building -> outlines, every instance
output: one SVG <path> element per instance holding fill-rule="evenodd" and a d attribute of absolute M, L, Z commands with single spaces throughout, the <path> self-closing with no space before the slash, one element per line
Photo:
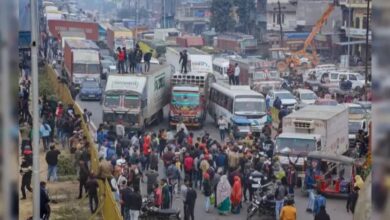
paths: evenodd
<path fill-rule="evenodd" d="M 280 24 L 282 24 L 283 31 L 290 32 L 294 31 L 296 30 L 297 22 L 297 4 L 289 2 L 288 0 L 280 0 L 280 20 L 279 17 L 279 5 L 277 0 L 268 0 L 267 2 L 266 9 L 266 13 L 267 31 L 269 32 L 273 32 L 280 31 Z"/>
<path fill-rule="evenodd" d="M 175 26 L 175 20 L 176 10 L 179 0 L 160 0 L 163 2 L 161 3 L 162 9 L 161 16 L 161 20 L 160 24 L 161 28 L 174 28 Z"/>
<path fill-rule="evenodd" d="M 214 47 L 219 50 L 223 51 L 227 51 L 239 53 L 243 53 L 256 51 L 258 47 L 257 46 L 257 38 L 256 40 L 254 36 L 240 33 L 223 33 L 214 37 Z"/>
<path fill-rule="evenodd" d="M 342 41 L 340 44 L 344 50 L 344 54 L 347 54 L 349 46 L 350 55 L 359 57 L 363 60 L 365 60 L 366 54 L 366 43 L 367 17 L 367 0 L 340 0 L 340 4 L 342 8 L 343 20 L 341 29 L 345 32 L 342 36 Z M 369 49 L 368 56 L 371 56 L 371 29 L 369 26 Z M 369 23 L 371 23 L 371 13 L 369 19 Z M 371 8 L 371 1 L 370 3 L 370 8 Z M 370 9 L 370 13 L 372 10 Z"/>
<path fill-rule="evenodd" d="M 175 19 L 178 29 L 184 32 L 189 33 L 201 34 L 203 32 L 209 29 L 211 13 L 210 14 L 211 1 L 206 1 L 204 2 L 184 2 L 179 5 L 176 11 L 176 15 Z"/>
<path fill-rule="evenodd" d="M 256 0 L 256 6 L 255 4 L 256 9 L 255 28 L 254 34 L 256 38 L 257 38 L 259 43 L 262 43 L 266 41 L 265 38 L 265 36 L 267 32 L 267 0 Z"/>

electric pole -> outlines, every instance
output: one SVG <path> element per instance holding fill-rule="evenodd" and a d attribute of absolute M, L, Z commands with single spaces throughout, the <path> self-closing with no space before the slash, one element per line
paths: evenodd
<path fill-rule="evenodd" d="M 283 47 L 284 43 L 283 41 L 284 39 L 283 34 L 282 19 L 281 5 L 279 0 L 278 1 L 278 19 L 280 27 L 280 47 Z"/>
<path fill-rule="evenodd" d="M 366 40 L 365 57 L 365 93 L 365 100 L 367 101 L 368 96 L 367 98 L 368 79 L 368 72 L 369 52 L 369 32 L 370 10 L 370 0 L 367 0 L 367 4 L 366 13 L 367 13 L 366 18 Z"/>

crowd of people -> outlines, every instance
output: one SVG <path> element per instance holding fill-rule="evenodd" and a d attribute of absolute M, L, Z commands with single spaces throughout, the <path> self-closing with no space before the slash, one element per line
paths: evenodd
<path fill-rule="evenodd" d="M 127 73 L 138 73 L 149 72 L 150 68 L 150 64 L 152 56 L 153 50 L 148 51 L 144 55 L 140 48 L 139 44 L 136 44 L 135 48 L 131 50 L 127 50 L 126 47 L 121 48 L 119 47 L 118 46 L 116 54 L 117 64 L 117 69 L 118 73 L 122 74 Z M 144 63 L 144 67 L 142 67 L 142 60 Z"/>

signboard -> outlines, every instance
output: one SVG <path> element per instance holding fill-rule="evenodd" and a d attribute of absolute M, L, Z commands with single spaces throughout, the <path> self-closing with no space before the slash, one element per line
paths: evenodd
<path fill-rule="evenodd" d="M 19 0 L 19 47 L 22 48 L 28 48 L 30 47 L 31 39 L 31 12 L 30 1 L 28 0 Z"/>
<path fill-rule="evenodd" d="M 190 67 L 191 71 L 196 72 L 202 72 L 213 73 L 212 62 L 212 56 L 210 55 L 190 55 Z"/>
<path fill-rule="evenodd" d="M 346 35 L 352 37 L 365 37 L 366 35 L 366 29 L 354 28 L 346 28 Z M 369 33 L 369 39 L 371 39 L 372 32 L 370 30 Z"/>

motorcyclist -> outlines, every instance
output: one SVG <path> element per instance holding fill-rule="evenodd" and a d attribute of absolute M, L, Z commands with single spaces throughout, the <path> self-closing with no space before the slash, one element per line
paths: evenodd
<path fill-rule="evenodd" d="M 262 173 L 257 170 L 252 168 L 250 173 L 249 176 L 249 191 L 250 201 L 252 201 L 254 192 L 259 189 L 262 185 L 266 184 L 267 180 L 267 179 Z"/>

